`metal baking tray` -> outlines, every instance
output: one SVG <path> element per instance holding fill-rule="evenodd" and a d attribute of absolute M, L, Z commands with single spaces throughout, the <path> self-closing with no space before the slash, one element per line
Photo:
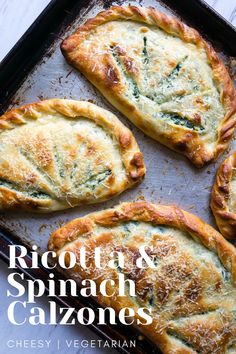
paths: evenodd
<path fill-rule="evenodd" d="M 0 218 L 1 237 L 0 242 L 0 255 L 4 260 L 8 260 L 8 245 L 12 243 L 25 245 L 29 247 L 34 244 L 38 245 L 40 254 L 46 250 L 49 237 L 51 232 L 74 218 L 79 217 L 91 212 L 108 208 L 125 201 L 147 200 L 151 202 L 165 204 L 174 204 L 200 217 L 209 224 L 216 226 L 209 208 L 209 201 L 211 189 L 216 171 L 219 165 L 229 152 L 236 149 L 236 142 L 232 142 L 229 150 L 216 162 L 202 169 L 197 169 L 188 162 L 186 158 L 170 150 L 157 142 L 146 136 L 133 125 L 107 102 L 101 95 L 78 71 L 67 64 L 60 51 L 60 42 L 86 20 L 111 5 L 125 5 L 152 6 L 166 13 L 176 16 L 189 25 L 197 28 L 206 39 L 210 41 L 225 63 L 234 79 L 236 74 L 236 32 L 234 28 L 203 2 L 199 0 L 159 0 L 138 0 L 134 1 L 118 0 L 114 1 L 98 0 L 53 0 L 3 61 L 0 65 L 0 108 L 2 112 L 11 108 L 35 101 L 57 97 L 81 100 L 88 100 L 115 113 L 125 125 L 131 129 L 139 144 L 140 148 L 143 153 L 147 169 L 146 178 L 142 184 L 105 203 L 80 207 L 47 215 L 41 215 L 19 212 L 15 213 L 9 212 L 1 213 Z M 132 328 L 117 326 L 93 326 L 93 329 L 106 339 L 127 339 L 138 338 L 138 332 Z M 132 349 L 119 349 L 125 353 L 158 353 L 157 349 L 145 340 L 137 340 L 137 347 Z M 34 278 L 40 277 L 46 280 L 47 272 L 44 268 L 37 271 L 31 270 L 27 275 Z M 58 299 L 58 302 L 70 305 L 74 304 L 74 299 Z M 85 305 L 84 299 L 78 299 L 77 308 Z M 96 306 L 91 299 L 91 306 Z"/>

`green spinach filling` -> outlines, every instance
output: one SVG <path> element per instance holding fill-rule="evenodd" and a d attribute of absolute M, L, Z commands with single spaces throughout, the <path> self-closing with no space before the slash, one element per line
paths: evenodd
<path fill-rule="evenodd" d="M 186 118 L 180 116 L 180 115 L 173 113 L 175 114 L 169 113 L 165 113 L 161 112 L 159 116 L 163 119 L 168 120 L 166 121 L 171 121 L 173 124 L 183 126 L 190 129 L 197 131 L 203 131 L 204 129 L 204 127 L 200 125 L 196 125 L 192 122 L 190 121 Z"/>
<path fill-rule="evenodd" d="M 188 57 L 189 56 L 185 56 L 181 61 L 179 61 L 172 71 L 171 71 L 169 75 L 161 79 L 157 86 L 157 89 L 161 90 L 163 87 L 163 86 L 167 88 L 173 87 L 173 82 L 179 75 L 181 68 L 182 68 L 185 61 Z M 167 99 L 165 95 L 161 93 L 154 92 L 153 94 L 146 95 L 146 97 L 155 102 L 158 104 L 161 104 L 167 101 Z M 177 96 L 178 98 L 180 97 L 178 96 Z"/>
<path fill-rule="evenodd" d="M 40 191 L 36 191 L 36 190 L 34 191 L 28 191 L 29 195 L 33 198 L 40 199 L 46 199 L 50 198 L 50 196 L 44 192 Z"/>
<path fill-rule="evenodd" d="M 54 146 L 54 155 L 56 163 L 57 169 L 58 169 L 58 173 L 61 178 L 64 178 L 65 177 L 65 173 L 63 165 L 63 160 L 60 154 L 59 154 L 57 146 Z"/>
<path fill-rule="evenodd" d="M 22 190 L 17 184 L 5 179 L 0 179 L 0 186 L 1 186 L 15 192 L 23 194 L 29 197 L 35 198 L 38 199 L 46 199 L 50 198 L 50 195 L 49 195 L 43 191 L 35 189 L 30 188 L 25 190 Z"/>
<path fill-rule="evenodd" d="M 148 64 L 149 62 L 149 57 L 147 49 L 147 37 L 144 37 L 143 39 L 144 43 L 143 52 L 144 59 L 143 62 L 144 64 Z"/>
<path fill-rule="evenodd" d="M 120 55 L 115 46 L 110 46 L 110 51 L 126 82 L 129 89 L 136 101 L 142 96 L 147 98 L 158 104 L 164 103 L 166 98 L 163 94 L 155 93 L 146 95 L 140 92 L 140 90 L 136 82 L 127 72 L 120 58 Z M 160 112 L 160 114 L 155 116 L 155 118 L 160 118 L 169 122 L 176 125 L 180 126 L 196 131 L 201 132 L 205 130 L 204 126 L 194 124 L 194 123 L 188 120 L 188 118 L 182 117 L 176 113 L 170 113 Z M 182 60 L 178 62 L 169 75 L 161 80 L 157 87 L 157 88 L 161 88 L 163 85 L 167 85 L 167 87 L 173 86 L 173 82 L 179 75 L 180 71 L 183 66 L 185 61 L 189 56 L 185 56 Z M 143 62 L 145 65 L 149 63 L 149 57 L 147 49 L 147 37 L 144 37 L 143 40 L 144 44 L 142 54 L 144 58 Z"/>
<path fill-rule="evenodd" d="M 138 100 L 140 96 L 140 92 L 136 82 L 135 81 L 132 77 L 128 75 L 120 59 L 120 56 L 118 52 L 117 51 L 115 46 L 110 46 L 111 53 L 122 73 L 129 88 L 129 91 L 131 91 L 135 99 Z"/>
<path fill-rule="evenodd" d="M 172 81 L 178 77 L 181 69 L 182 68 L 185 61 L 188 57 L 189 56 L 186 56 L 178 63 L 177 64 L 169 75 L 165 78 L 163 78 L 162 83 L 165 81 L 169 84 L 173 85 L 172 84 Z"/>
<path fill-rule="evenodd" d="M 101 183 L 107 179 L 107 177 L 111 175 L 112 173 L 112 171 L 110 170 L 105 170 L 105 171 L 95 174 L 88 178 L 82 185 L 86 188 L 88 188 L 92 190 L 96 190 L 94 189 Z"/>

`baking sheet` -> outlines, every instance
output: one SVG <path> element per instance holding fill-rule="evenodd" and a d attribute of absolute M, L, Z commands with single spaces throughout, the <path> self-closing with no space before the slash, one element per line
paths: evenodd
<path fill-rule="evenodd" d="M 210 193 L 216 170 L 221 162 L 231 150 L 236 149 L 236 144 L 234 140 L 228 151 L 216 162 L 200 170 L 191 165 L 186 158 L 174 152 L 146 136 L 109 104 L 95 88 L 75 69 L 68 65 L 61 53 L 59 48 L 61 40 L 70 34 L 87 19 L 94 16 L 100 11 L 109 5 L 127 5 L 152 6 L 171 15 L 176 14 L 157 0 L 143 0 L 141 1 L 90 1 L 88 7 L 81 10 L 75 21 L 66 29 L 62 28 L 55 41 L 43 58 L 28 75 L 23 83 L 11 101 L 9 108 L 44 99 L 56 98 L 65 98 L 79 100 L 89 100 L 98 105 L 111 111 L 117 115 L 125 125 L 131 129 L 139 144 L 140 148 L 143 153 L 147 169 L 146 177 L 143 183 L 113 199 L 104 203 L 78 207 L 66 211 L 43 215 L 25 213 L 21 212 L 15 213 L 3 213 L 0 217 L 0 226 L 6 228 L 19 237 L 25 243 L 30 245 L 37 244 L 41 253 L 47 249 L 47 243 L 51 232 L 71 220 L 89 213 L 111 207 L 121 202 L 142 200 L 169 205 L 174 204 L 200 217 L 209 224 L 216 226 L 209 208 Z M 231 72 L 234 71 L 235 58 L 230 58 L 220 51 L 221 56 Z"/>

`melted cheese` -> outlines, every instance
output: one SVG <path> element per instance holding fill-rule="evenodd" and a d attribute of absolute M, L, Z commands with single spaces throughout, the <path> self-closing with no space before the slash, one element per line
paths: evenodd
<path fill-rule="evenodd" d="M 35 121 L 31 121 L 14 129 L 1 131 L 0 158 L 0 187 L 6 190 L 12 191 L 36 200 L 54 200 L 56 209 L 77 205 L 81 202 L 91 202 L 108 197 L 112 190 L 123 190 L 127 184 L 126 173 L 122 161 L 117 141 L 106 131 L 92 120 L 83 118 L 69 119 L 59 115 L 48 115 L 44 114 Z M 112 175 L 112 182 L 108 182 Z"/>
<path fill-rule="evenodd" d="M 95 72 L 102 62 L 98 57 L 103 57 L 105 53 L 110 53 L 113 62 L 120 74 L 120 79 L 123 83 L 123 90 L 122 95 L 136 106 L 146 121 L 151 120 L 159 134 L 167 130 L 171 133 L 177 128 L 197 131 L 209 150 L 214 148 L 217 137 L 217 128 L 224 115 L 224 109 L 220 99 L 219 91 L 214 81 L 206 53 L 204 49 L 193 44 L 184 42 L 180 38 L 170 35 L 158 28 L 145 25 L 131 21 L 118 20 L 100 25 L 80 44 L 80 52 L 89 52 L 91 57 L 96 58 Z"/>
<path fill-rule="evenodd" d="M 73 252 L 78 255 L 77 250 L 84 246 L 87 253 L 89 267 L 86 269 L 78 268 L 70 273 L 72 276 L 92 279 L 99 283 L 104 279 L 117 279 L 117 273 L 123 273 L 127 279 L 135 281 L 137 297 L 130 297 L 127 291 L 126 299 L 121 301 L 116 292 L 115 298 L 99 297 L 103 306 L 114 306 L 118 310 L 125 306 L 131 306 L 136 310 L 141 307 L 147 307 L 152 310 L 153 324 L 152 330 L 161 335 L 166 333 L 165 340 L 171 342 L 174 351 L 180 345 L 182 351 L 207 354 L 218 353 L 230 353 L 230 348 L 234 348 L 234 342 L 236 327 L 236 290 L 232 283 L 231 274 L 222 264 L 216 253 L 205 247 L 187 233 L 172 227 L 136 221 L 129 221 L 110 227 L 100 226 L 98 222 L 92 231 L 85 236 L 71 237 L 73 241 L 66 243 L 60 252 L 67 250 Z M 135 263 L 140 256 L 139 246 L 145 246 L 146 251 L 153 260 L 156 268 L 139 269 Z M 108 263 L 113 251 L 121 252 L 125 258 L 124 267 L 118 265 L 115 270 L 109 268 Z M 101 247 L 101 268 L 95 267 L 94 262 L 95 247 Z"/>

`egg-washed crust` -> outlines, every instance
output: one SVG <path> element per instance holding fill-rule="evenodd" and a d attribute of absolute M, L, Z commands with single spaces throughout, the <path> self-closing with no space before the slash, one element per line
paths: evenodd
<path fill-rule="evenodd" d="M 231 275 L 231 285 L 236 288 L 236 249 L 229 243 L 215 230 L 197 217 L 174 206 L 168 206 L 156 205 L 145 202 L 136 202 L 134 203 L 124 203 L 114 208 L 90 214 L 81 218 L 73 220 L 61 228 L 57 230 L 51 235 L 48 246 L 49 250 L 57 251 L 57 257 L 63 251 L 71 251 L 76 253 L 81 245 L 87 245 L 89 250 L 99 246 L 103 248 L 112 240 L 113 232 L 111 228 L 130 221 L 151 223 L 151 225 L 168 226 L 176 228 L 189 234 L 197 244 L 201 244 L 212 252 L 216 254 L 225 268 Z M 216 344 L 213 339 L 209 337 L 210 333 L 214 333 L 214 320 L 205 321 L 204 324 L 203 338 L 199 338 L 199 343 L 194 341 L 194 328 L 187 334 L 187 338 L 192 338 L 195 350 L 191 347 L 176 342 L 174 346 L 169 339 L 168 332 L 163 323 L 164 319 L 159 316 L 152 324 L 144 326 L 140 325 L 138 329 L 160 348 L 165 353 L 193 354 L 197 352 L 211 353 L 215 352 Z M 190 314 L 188 308 L 183 309 L 190 300 L 190 307 L 194 304 L 199 293 L 202 284 L 196 283 L 191 291 L 185 290 L 190 299 L 182 299 L 181 305 L 177 305 L 177 313 L 172 309 L 177 319 L 181 317 L 181 311 L 185 313 L 184 318 L 189 318 Z M 132 307 L 132 302 L 127 296 L 123 299 L 115 297 L 110 298 L 104 297 L 98 293 L 97 300 L 104 307 L 109 306 L 113 307 L 117 312 L 123 307 Z M 82 278 L 91 277 L 97 279 L 113 277 L 109 274 L 96 273 L 96 268 L 93 267 L 91 272 L 87 273 L 81 269 L 72 270 L 70 274 L 75 274 L 76 279 L 78 275 Z M 178 252 L 174 260 L 174 267 L 177 273 L 173 273 L 169 266 L 168 270 L 174 277 L 171 283 L 178 282 L 178 276 L 183 280 L 183 273 L 188 269 L 184 267 L 177 276 L 179 267 L 186 261 L 184 259 L 178 263 Z M 157 261 L 171 253 L 175 247 L 170 239 L 163 244 L 162 251 L 157 252 Z M 141 235 L 133 233 L 132 242 L 129 238 L 129 245 L 124 247 L 125 254 L 129 254 L 129 248 L 135 247 L 140 241 Z M 165 307 L 165 291 L 168 295 L 168 285 L 164 276 L 163 283 L 160 283 L 160 295 Z M 204 298 L 204 302 L 199 301 L 195 311 L 199 314 L 208 313 L 208 309 Z M 134 273 L 134 278 L 137 286 L 145 281 L 146 277 L 142 278 L 137 268 Z M 217 352 L 224 352 L 223 348 L 226 345 L 222 339 L 217 345 L 222 346 L 222 351 L 217 347 Z M 117 249 L 114 247 L 121 244 L 120 238 L 117 242 L 111 243 L 111 250 Z M 96 229 L 102 227 L 108 228 L 108 229 L 96 234 Z M 148 288 L 158 290 L 153 284 L 149 283 Z M 204 351 L 201 346 L 207 344 L 208 350 Z M 204 281 L 208 283 L 207 276 L 204 272 Z M 176 292 L 180 291 L 181 285 L 177 285 Z M 195 269 L 191 269 L 190 274 L 194 273 Z M 156 239 L 158 240 L 161 245 L 161 239 Z M 105 272 L 103 268 L 100 272 Z M 139 315 L 135 315 L 136 320 Z M 235 338 L 235 335 L 230 334 Z M 172 236 L 174 242 L 174 236 Z"/>
<path fill-rule="evenodd" d="M 61 47 L 62 52 L 68 62 L 80 70 L 103 94 L 113 105 L 148 135 L 164 144 L 170 148 L 183 154 L 189 158 L 197 167 L 201 167 L 215 159 L 227 148 L 234 131 L 236 123 L 236 97 L 234 88 L 231 80 L 226 68 L 210 44 L 206 42 L 196 30 L 187 26 L 177 19 L 160 12 L 153 8 L 146 8 L 131 6 L 126 7 L 114 6 L 108 10 L 101 12 L 94 18 L 90 19 L 77 29 L 77 31 L 62 42 Z M 218 136 L 215 148 L 209 151 L 205 147 L 203 142 L 196 131 L 187 131 L 179 127 L 169 134 L 157 134 L 149 123 L 143 119 L 141 112 L 127 99 L 120 94 L 122 85 L 119 81 L 119 76 L 115 69 L 111 58 L 108 54 L 99 59 L 99 65 L 93 70 L 97 58 L 91 56 L 83 51 L 80 51 L 80 46 L 87 37 L 99 26 L 110 21 L 121 20 L 132 20 L 133 21 L 146 24 L 150 26 L 157 26 L 168 33 L 178 37 L 184 42 L 191 43 L 205 50 L 212 70 L 214 81 L 220 93 L 220 99 L 225 111 L 225 115 L 218 129 Z"/>
<path fill-rule="evenodd" d="M 229 211 L 228 204 L 229 199 L 230 195 L 230 183 L 232 179 L 233 172 L 236 168 L 236 152 L 235 152 L 225 160 L 218 169 L 213 187 L 211 197 L 211 208 L 215 217 L 217 225 L 219 228 L 221 233 L 227 238 L 232 239 L 236 237 L 236 214 Z"/>
<path fill-rule="evenodd" d="M 37 166 L 37 162 L 28 159 L 34 170 L 36 169 L 39 173 L 39 177 L 46 177 L 49 182 L 49 194 L 48 198 L 33 197 L 27 193 L 21 193 L 14 188 L 10 188 L 0 184 L 0 209 L 21 209 L 38 212 L 49 212 L 64 209 L 83 204 L 100 202 L 108 199 L 131 187 L 142 180 L 145 174 L 145 167 L 142 154 L 133 135 L 130 130 L 123 125 L 115 115 L 89 102 L 60 99 L 52 99 L 26 105 L 16 109 L 11 110 L 0 117 L 0 138 L 2 133 L 15 130 L 13 138 L 17 137 L 18 127 L 26 126 L 29 123 L 37 123 L 37 120 L 46 115 L 57 118 L 58 116 L 70 121 L 85 118 L 94 122 L 97 126 L 102 128 L 107 135 L 111 137 L 120 156 L 124 172 L 124 178 L 118 182 L 115 175 L 112 171 L 106 180 L 105 194 L 99 199 L 91 200 L 91 196 L 83 195 L 84 196 L 77 195 L 70 198 L 70 189 L 73 185 L 62 182 L 59 188 L 59 192 L 54 194 L 55 181 L 51 175 L 47 176 L 48 170 L 54 177 L 56 174 L 57 162 L 54 155 L 50 156 L 50 152 L 47 148 L 47 142 L 40 139 L 35 143 L 33 147 L 29 141 L 29 150 L 34 148 L 34 152 L 44 168 Z M 65 158 L 65 164 L 68 164 L 68 155 L 74 156 L 75 147 L 68 139 L 65 143 L 69 145 L 69 150 Z M 91 147 L 87 149 L 88 157 L 96 153 L 96 141 L 94 146 L 89 143 Z M 14 179 L 18 182 L 21 171 L 14 170 Z M 4 172 L 4 168 L 0 172 L 0 183 Z M 5 161 L 6 168 L 9 168 L 9 163 Z M 29 175 L 28 179 L 28 183 L 32 182 Z M 113 161 L 107 161 L 107 163 L 113 163 Z M 50 188 L 53 190 L 50 196 Z M 34 183 L 36 178 L 32 177 Z M 24 140 L 30 139 L 30 136 Z M 40 181 L 36 180 L 36 184 Z M 55 198 L 52 197 L 56 194 Z"/>

